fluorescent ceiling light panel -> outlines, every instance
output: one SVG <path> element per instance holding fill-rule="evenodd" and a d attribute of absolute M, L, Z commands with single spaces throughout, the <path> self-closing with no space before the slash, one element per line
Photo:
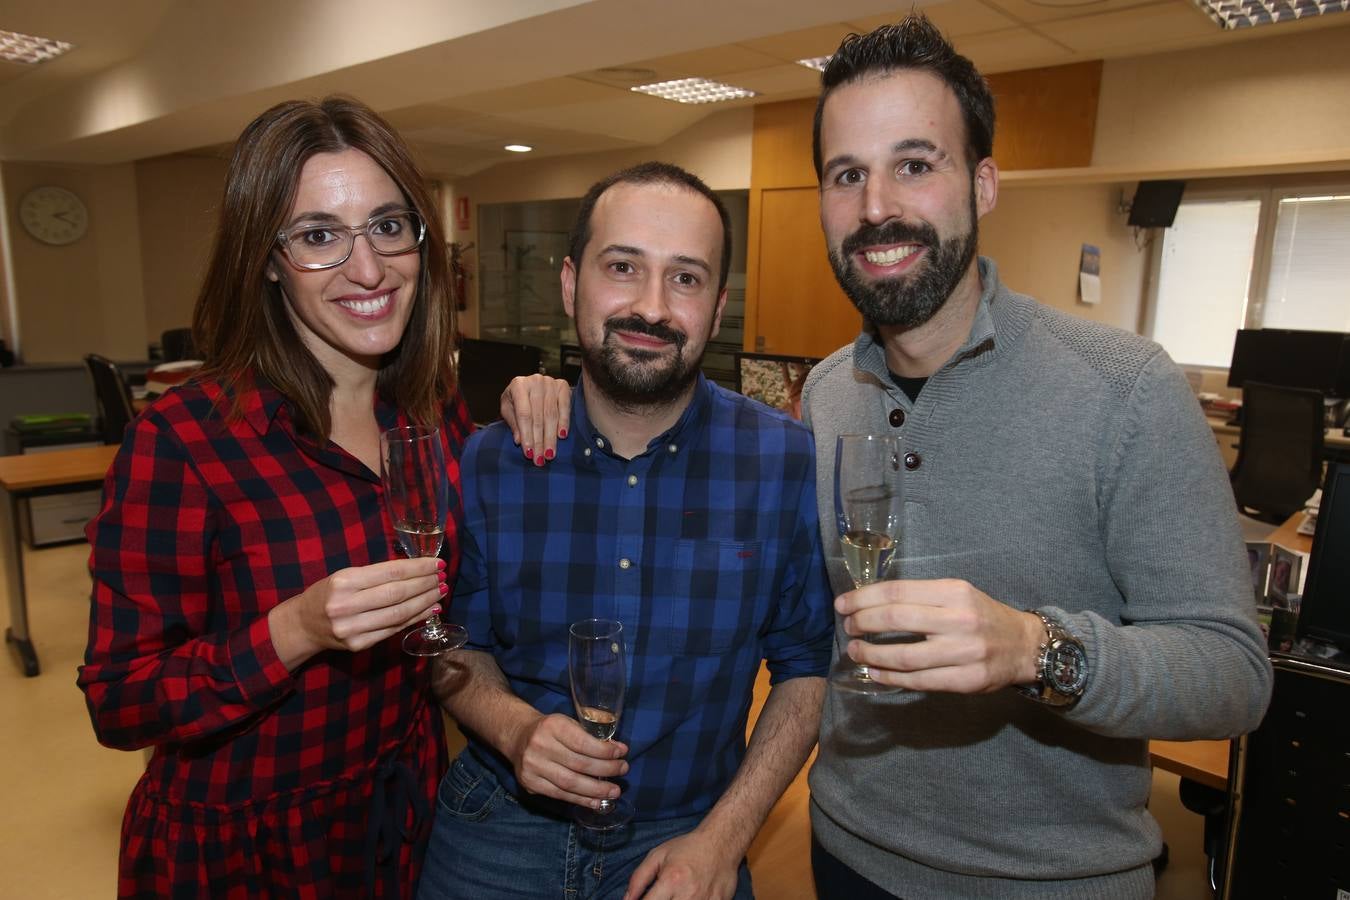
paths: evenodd
<path fill-rule="evenodd" d="M 632 87 L 630 90 L 681 103 L 694 104 L 720 102 L 757 96 L 754 91 L 700 78 L 687 78 Z"/>
<path fill-rule="evenodd" d="M 831 56 L 821 56 L 810 58 L 800 59 L 795 61 L 800 65 L 813 69 L 817 71 L 822 71 L 831 58 Z"/>
<path fill-rule="evenodd" d="M 0 58 L 8 61 L 29 64 L 36 64 L 59 56 L 72 49 L 74 45 L 70 43 L 13 32 L 0 30 Z"/>
<path fill-rule="evenodd" d="M 531 152 L 534 148 L 532 146 L 520 144 L 509 144 L 504 146 L 505 150 L 517 153 Z"/>
<path fill-rule="evenodd" d="M 1235 29 L 1275 23 L 1345 11 L 1350 7 L 1350 0 L 1194 0 L 1197 6 L 1224 29 Z"/>

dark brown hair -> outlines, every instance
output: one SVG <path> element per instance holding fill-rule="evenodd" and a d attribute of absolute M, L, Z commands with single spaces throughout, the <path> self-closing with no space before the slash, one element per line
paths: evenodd
<path fill-rule="evenodd" d="M 729 213 L 722 199 L 699 178 L 686 170 L 669 163 L 649 161 L 621 170 L 592 185 L 580 202 L 579 210 L 569 239 L 569 256 L 575 266 L 580 267 L 582 255 L 591 237 L 591 220 L 594 208 L 600 197 L 609 189 L 619 184 L 665 184 L 684 188 L 707 198 L 715 207 L 723 227 L 718 293 L 725 287 L 731 261 L 732 239 Z"/>
<path fill-rule="evenodd" d="M 813 126 L 813 160 L 818 180 L 822 177 L 821 124 L 826 101 L 836 87 L 859 80 L 868 74 L 881 75 L 903 70 L 924 71 L 936 76 L 953 91 L 962 111 L 965 127 L 967 162 L 972 174 L 979 162 L 992 155 L 995 121 L 994 99 L 986 81 L 968 58 L 959 54 L 927 16 L 913 12 L 899 23 L 878 28 L 865 35 L 849 34 L 824 67 L 821 78 L 822 88 L 815 111 Z"/>
<path fill-rule="evenodd" d="M 453 365 L 454 315 L 444 234 L 437 205 L 406 145 L 393 129 L 370 108 L 351 98 L 329 97 L 317 102 L 291 101 L 275 105 L 252 121 L 242 132 L 234 148 L 209 267 L 193 313 L 193 338 L 205 361 L 202 376 L 218 378 L 235 397 L 234 414 L 238 414 L 239 389 L 247 386 L 256 371 L 294 404 L 297 427 L 326 439 L 331 429 L 329 402 L 334 382 L 304 344 L 288 316 L 279 284 L 266 279 L 267 266 L 294 201 L 301 170 L 312 155 L 355 149 L 368 155 L 385 170 L 426 223 L 426 237 L 419 250 L 421 263 L 412 312 L 400 343 L 383 361 L 377 379 L 377 391 L 419 424 L 434 425 L 455 384 Z"/>

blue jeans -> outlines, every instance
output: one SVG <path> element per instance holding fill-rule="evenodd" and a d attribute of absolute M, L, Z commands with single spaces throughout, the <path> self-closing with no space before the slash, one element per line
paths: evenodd
<path fill-rule="evenodd" d="M 556 898 L 574 900 L 622 898 L 631 875 L 653 848 L 698 826 L 702 815 L 633 823 L 613 832 L 592 832 L 569 820 L 523 803 L 501 787 L 494 775 L 465 750 L 454 760 L 439 789 L 435 822 L 418 888 L 418 900 L 522 898 Z M 754 900 L 748 865 L 741 861 L 735 900 Z"/>

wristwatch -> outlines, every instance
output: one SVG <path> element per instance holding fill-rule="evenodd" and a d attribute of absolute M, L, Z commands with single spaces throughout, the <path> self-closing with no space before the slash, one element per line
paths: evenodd
<path fill-rule="evenodd" d="M 1017 686 L 1018 691 L 1025 696 L 1051 706 L 1068 707 L 1076 703 L 1083 693 L 1088 679 L 1088 661 L 1083 643 L 1071 634 L 1056 620 L 1040 610 L 1030 610 L 1040 618 L 1046 629 L 1046 636 L 1039 648 L 1036 664 L 1037 678 L 1036 683 Z"/>

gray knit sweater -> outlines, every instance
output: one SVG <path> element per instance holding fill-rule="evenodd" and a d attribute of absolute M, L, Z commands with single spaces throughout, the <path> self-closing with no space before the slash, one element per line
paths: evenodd
<path fill-rule="evenodd" d="M 898 564 L 900 578 L 962 578 L 1011 607 L 1052 609 L 1086 645 L 1091 676 L 1082 700 L 1068 712 L 1047 708 L 1007 690 L 976 696 L 912 693 L 866 699 L 831 690 L 826 701 L 818 759 L 811 773 L 813 830 L 826 849 L 873 881 L 908 900 L 931 898 L 1118 898 L 1152 896 L 1151 860 L 1160 850 L 1160 830 L 1146 810 L 1151 782 L 1146 739 L 1220 738 L 1254 729 L 1267 706 L 1272 675 L 1258 627 L 1235 506 L 1211 431 L 1179 370 L 1156 343 L 1066 315 L 1002 287 L 992 260 L 980 258 L 983 296 L 968 342 L 931 378 L 914 404 L 889 380 L 882 347 L 867 333 L 816 366 L 804 387 L 803 414 L 817 436 L 819 512 L 832 582 L 837 593 L 852 588 L 838 552 L 832 495 L 835 436 L 849 432 L 897 432 L 922 461 L 906 480 L 905 529 Z M 905 411 L 901 428 L 890 423 L 896 408 Z"/>

